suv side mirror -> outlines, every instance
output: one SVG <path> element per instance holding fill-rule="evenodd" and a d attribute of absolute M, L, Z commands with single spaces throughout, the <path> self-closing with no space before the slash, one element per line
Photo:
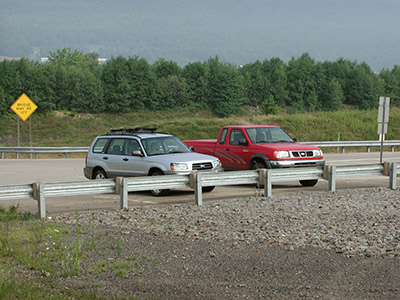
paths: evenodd
<path fill-rule="evenodd" d="M 139 150 L 135 150 L 137 151 L 132 151 L 132 155 L 134 156 L 138 156 L 142 157 L 143 155 L 143 153 Z"/>
<path fill-rule="evenodd" d="M 191 152 L 194 152 L 194 146 L 190 146 L 189 149 Z"/>

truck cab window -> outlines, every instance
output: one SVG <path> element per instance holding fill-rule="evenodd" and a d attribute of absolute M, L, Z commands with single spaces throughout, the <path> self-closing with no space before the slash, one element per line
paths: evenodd
<path fill-rule="evenodd" d="M 232 145 L 239 145 L 239 141 L 242 139 L 245 139 L 245 137 L 242 130 L 240 129 L 232 129 L 230 135 L 229 143 Z"/>
<path fill-rule="evenodd" d="M 221 144 L 221 145 L 225 143 L 226 138 L 228 130 L 229 129 L 223 129 L 222 133 L 221 134 L 219 144 Z"/>

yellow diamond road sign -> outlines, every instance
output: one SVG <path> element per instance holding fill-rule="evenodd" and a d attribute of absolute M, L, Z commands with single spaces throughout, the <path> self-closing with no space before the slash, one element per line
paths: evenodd
<path fill-rule="evenodd" d="M 25 122 L 38 107 L 24 92 L 11 106 L 10 108 Z"/>

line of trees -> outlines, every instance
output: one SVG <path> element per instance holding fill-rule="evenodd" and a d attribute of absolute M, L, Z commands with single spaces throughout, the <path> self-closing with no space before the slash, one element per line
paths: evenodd
<path fill-rule="evenodd" d="M 121 57 L 113 58 L 102 65 L 98 63 L 98 55 L 94 53 L 86 54 L 67 48 L 50 53 L 48 62 L 43 64 L 26 59 L 0 62 L 0 115 L 9 113 L 11 104 L 24 92 L 39 106 L 38 112 L 62 110 L 86 113 L 110 112 L 115 113 L 142 110 L 161 110 L 176 109 L 194 106 L 200 109 L 210 109 L 215 115 L 224 117 L 234 114 L 244 105 L 259 107 L 265 114 L 276 113 L 283 109 L 290 111 L 331 111 L 340 109 L 344 104 L 364 109 L 376 108 L 379 96 L 391 97 L 391 104 L 398 105 L 400 101 L 400 66 L 394 66 L 392 70 L 384 69 L 378 74 L 374 73 L 367 64 L 341 59 L 334 62 L 317 62 L 306 53 L 285 63 L 279 58 L 254 62 L 241 66 L 222 61 L 218 57 L 210 58 L 204 62 L 194 62 L 181 67 L 176 62 L 160 59 L 152 64 L 140 57 Z"/>

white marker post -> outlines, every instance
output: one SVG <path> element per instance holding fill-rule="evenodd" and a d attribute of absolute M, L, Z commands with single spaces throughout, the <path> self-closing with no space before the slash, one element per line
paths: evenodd
<path fill-rule="evenodd" d="M 380 162 L 382 165 L 383 153 L 383 144 L 385 136 L 387 133 L 389 117 L 389 110 L 390 98 L 388 97 L 380 97 L 379 101 L 378 118 L 378 133 L 380 136 L 381 145 L 380 152 Z"/>

